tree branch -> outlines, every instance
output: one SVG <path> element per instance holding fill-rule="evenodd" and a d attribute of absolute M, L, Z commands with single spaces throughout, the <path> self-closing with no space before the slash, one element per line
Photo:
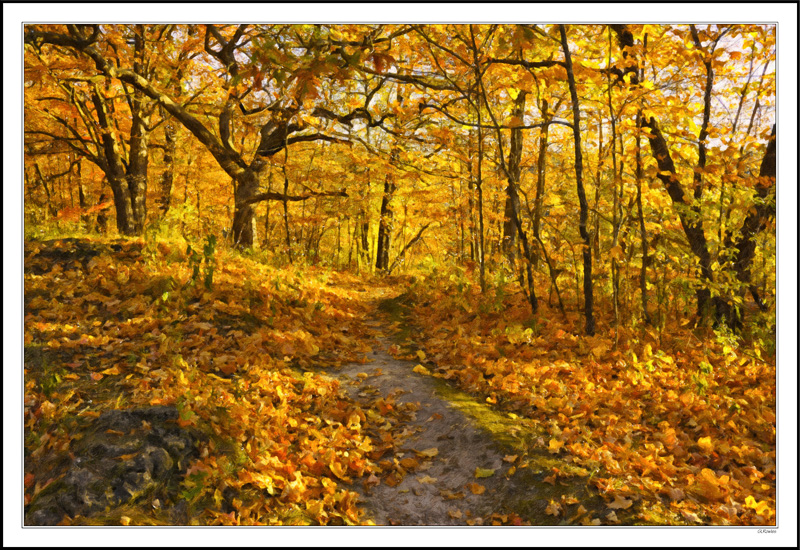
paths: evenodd
<path fill-rule="evenodd" d="M 236 207 L 240 208 L 244 206 L 270 200 L 279 201 L 295 202 L 304 201 L 316 197 L 350 197 L 345 190 L 343 189 L 338 191 L 328 192 L 316 192 L 312 191 L 302 195 L 287 195 L 283 193 L 273 192 L 265 192 L 236 203 Z"/>
<path fill-rule="evenodd" d="M 398 253 L 393 262 L 386 273 L 390 275 L 392 271 L 398 264 L 400 260 L 408 249 L 420 239 L 423 233 L 432 223 L 432 222 L 424 225 L 412 239 L 406 243 L 402 250 Z"/>

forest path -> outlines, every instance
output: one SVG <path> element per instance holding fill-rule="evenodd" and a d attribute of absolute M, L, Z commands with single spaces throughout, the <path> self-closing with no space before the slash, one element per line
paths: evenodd
<path fill-rule="evenodd" d="M 386 445 L 386 452 L 375 461 L 383 471 L 376 476 L 354 480 L 350 488 L 360 494 L 360 504 L 367 512 L 367 517 L 379 525 L 555 525 L 562 521 L 545 512 L 550 500 L 563 501 L 562 495 L 576 493 L 587 499 L 585 486 L 566 487 L 561 483 L 544 482 L 556 461 L 547 456 L 532 457 L 526 451 L 535 432 L 510 415 L 495 411 L 475 397 L 452 387 L 447 381 L 414 371 L 419 362 L 397 359 L 389 353 L 389 348 L 410 334 L 409 327 L 402 324 L 395 309 L 390 313 L 379 314 L 367 323 L 374 335 L 374 345 L 367 364 L 351 363 L 329 373 L 340 380 L 343 391 L 366 410 L 379 408 L 393 423 L 391 446 Z M 384 299 L 380 305 L 393 301 Z"/>
<path fill-rule="evenodd" d="M 352 488 L 361 494 L 360 502 L 377 525 L 465 525 L 468 519 L 475 524 L 482 524 L 485 516 L 502 511 L 505 493 L 522 491 L 514 477 L 506 478 L 505 474 L 511 465 L 503 461 L 505 454 L 498 443 L 471 418 L 457 408 L 443 396 L 436 379 L 413 372 L 415 363 L 393 358 L 386 350 L 392 343 L 387 337 L 378 339 L 379 346 L 370 355 L 371 363 L 346 365 L 336 374 L 348 396 L 366 406 L 381 398 L 394 409 L 408 412 L 394 439 L 395 446 L 377 462 L 382 464 L 393 463 L 385 471 L 395 470 L 375 485 L 356 481 Z M 493 476 L 482 479 L 475 479 L 476 467 L 495 471 Z M 485 487 L 483 494 L 475 494 L 470 488 L 480 492 Z M 394 461 L 400 464 L 399 473 Z"/>

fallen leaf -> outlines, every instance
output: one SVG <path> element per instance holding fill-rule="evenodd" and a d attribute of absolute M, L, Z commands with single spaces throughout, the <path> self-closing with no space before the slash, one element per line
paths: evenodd
<path fill-rule="evenodd" d="M 427 475 L 424 476 L 416 478 L 419 483 L 424 484 L 431 484 L 437 482 L 437 479 L 431 477 Z"/>
<path fill-rule="evenodd" d="M 406 469 L 409 470 L 419 467 L 419 462 L 417 459 L 410 457 L 406 457 L 399 461 L 401 466 Z"/>
<path fill-rule="evenodd" d="M 455 519 L 459 519 L 462 517 L 462 513 L 460 510 L 452 509 L 448 511 L 448 515 L 452 518 Z"/>
<path fill-rule="evenodd" d="M 614 523 L 619 523 L 619 519 L 617 517 L 615 512 L 611 510 L 606 516 L 606 518 L 609 522 Z"/>
<path fill-rule="evenodd" d="M 104 378 L 103 374 L 97 372 L 93 372 L 89 375 L 92 380 L 97 381 L 102 380 L 103 376 Z"/>
<path fill-rule="evenodd" d="M 426 355 L 423 350 L 418 350 L 416 353 L 416 354 L 420 361 L 425 361 L 426 359 Z"/>
<path fill-rule="evenodd" d="M 385 484 L 393 488 L 402 482 L 402 477 L 398 474 L 395 471 L 390 474 L 385 479 Z"/>
<path fill-rule="evenodd" d="M 586 514 L 587 513 L 587 509 L 582 505 L 580 505 L 577 509 L 575 514 L 567 520 L 571 523 L 573 522 L 580 517 Z"/>
<path fill-rule="evenodd" d="M 557 517 L 561 514 L 562 509 L 561 504 L 555 501 L 551 500 L 545 510 L 545 513 Z"/>
<path fill-rule="evenodd" d="M 380 480 L 373 472 L 364 482 L 364 486 L 367 488 L 379 485 L 380 484 Z"/>
<path fill-rule="evenodd" d="M 484 493 L 486 489 L 485 486 L 484 486 L 477 483 L 471 482 L 465 485 L 473 494 L 479 495 Z"/>
<path fill-rule="evenodd" d="M 477 467 L 475 471 L 475 477 L 478 478 L 487 478 L 492 476 L 496 473 L 494 469 L 490 469 Z"/>
<path fill-rule="evenodd" d="M 681 510 L 681 514 L 683 515 L 685 519 L 692 521 L 696 523 L 702 523 L 702 521 L 695 513 L 687 511 L 688 510 Z"/>
<path fill-rule="evenodd" d="M 123 516 L 120 517 L 120 524 L 124 526 L 126 526 L 130 525 L 131 521 L 131 518 L 123 515 Z"/>
<path fill-rule="evenodd" d="M 115 366 L 102 371 L 101 370 L 102 374 L 109 375 L 116 375 L 120 374 L 120 370 L 119 370 L 118 366 L 115 365 Z"/>
<path fill-rule="evenodd" d="M 631 507 L 634 501 L 625 498 L 615 494 L 615 500 L 611 503 L 606 505 L 608 508 L 615 509 L 627 509 Z"/>
<path fill-rule="evenodd" d="M 432 458 L 438 455 L 439 451 L 438 448 L 433 447 L 435 448 L 431 448 L 420 451 L 416 450 L 413 451 L 419 456 L 420 456 L 428 458 Z"/>
<path fill-rule="evenodd" d="M 558 453 L 565 443 L 562 441 L 552 438 L 549 442 L 548 448 L 549 452 L 554 454 Z"/>
<path fill-rule="evenodd" d="M 412 370 L 413 372 L 425 375 L 429 375 L 431 374 L 429 369 L 428 369 L 422 365 L 418 364 Z"/>
<path fill-rule="evenodd" d="M 516 461 L 518 457 L 518 455 L 506 455 L 503 459 L 505 462 L 512 463 Z"/>
<path fill-rule="evenodd" d="M 685 495 L 684 491 L 678 488 L 671 488 L 667 490 L 667 494 L 672 501 L 679 501 L 684 499 L 686 495 Z"/>
<path fill-rule="evenodd" d="M 711 454 L 714 450 L 714 446 L 711 441 L 711 437 L 703 437 L 698 440 L 698 446 L 705 452 Z"/>

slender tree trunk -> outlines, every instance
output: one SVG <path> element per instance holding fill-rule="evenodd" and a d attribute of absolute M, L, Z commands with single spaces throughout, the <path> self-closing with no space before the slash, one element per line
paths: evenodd
<path fill-rule="evenodd" d="M 579 231 L 583 240 L 584 296 L 584 308 L 586 320 L 585 332 L 589 335 L 595 335 L 595 322 L 593 314 L 592 254 L 591 245 L 591 237 L 587 229 L 588 213 L 588 207 L 583 182 L 583 169 L 580 126 L 580 108 L 572 65 L 572 60 L 568 45 L 565 25 L 560 25 L 561 42 L 564 53 L 572 103 L 573 119 L 573 130 L 575 154 L 575 166 L 577 189 L 580 207 Z"/>
<path fill-rule="evenodd" d="M 474 186 L 472 161 L 473 155 L 471 135 L 468 153 L 468 171 L 467 190 L 469 217 L 469 242 L 470 258 L 473 262 L 477 260 L 477 237 L 475 215 L 475 202 L 474 198 L 475 190 Z"/>
<path fill-rule="evenodd" d="M 598 210 L 601 186 L 601 182 L 603 178 L 602 171 L 604 158 L 603 149 L 603 129 L 602 112 L 598 109 L 597 113 L 598 117 L 598 156 L 595 183 L 595 187 L 594 208 L 593 239 L 594 254 L 596 258 L 600 259 L 600 218 Z"/>
<path fill-rule="evenodd" d="M 517 192 L 521 170 L 521 163 L 523 136 L 521 129 L 517 128 L 511 130 L 510 148 L 507 167 L 507 187 L 506 214 L 519 239 L 523 249 L 524 256 L 522 260 L 525 266 L 527 278 L 527 296 L 534 315 L 538 309 L 538 301 L 536 296 L 531 264 L 531 249 L 521 222 L 519 197 Z M 526 92 L 521 90 L 515 101 L 513 116 L 517 117 L 521 122 L 524 115 Z M 513 246 L 514 238 L 506 240 L 504 226 L 504 240 L 503 244 L 507 247 Z M 505 251 L 513 263 L 513 248 Z M 513 237 L 513 230 L 510 235 Z"/>
<path fill-rule="evenodd" d="M 381 202 L 380 213 L 378 228 L 376 258 L 375 259 L 375 268 L 379 271 L 386 271 L 389 267 L 389 252 L 391 241 L 391 234 L 393 227 L 393 211 L 391 203 L 396 187 L 393 174 L 387 173 L 385 176 L 383 193 Z M 393 166 L 397 159 L 397 151 L 393 150 L 390 157 Z"/>
<path fill-rule="evenodd" d="M 83 229 L 89 229 L 91 226 L 91 215 L 84 213 L 89 206 L 89 202 L 85 190 L 82 178 L 81 162 L 78 160 L 73 163 L 77 165 L 76 172 L 76 185 L 78 190 L 79 204 L 81 211 L 81 225 Z"/>
<path fill-rule="evenodd" d="M 286 247 L 289 263 L 293 263 L 291 237 L 289 221 L 288 202 L 287 198 L 284 198 L 283 202 L 284 216 L 284 225 L 286 240 Z M 283 164 L 284 186 L 284 197 L 288 196 L 288 192 L 289 182 L 286 170 L 286 159 Z"/>
<path fill-rule="evenodd" d="M 38 178 L 42 185 L 45 192 L 46 198 L 46 206 L 47 210 L 52 218 L 54 218 L 57 216 L 58 210 L 55 204 L 52 199 L 52 194 L 49 186 L 48 185 L 47 180 L 44 176 L 37 161 L 34 165 Z"/>
<path fill-rule="evenodd" d="M 640 131 L 641 131 L 641 110 L 637 114 L 637 126 L 635 154 L 636 169 L 635 174 L 637 192 L 636 197 L 637 210 L 639 221 L 642 252 L 642 264 L 639 281 L 644 322 L 649 325 L 651 321 L 648 310 L 647 277 L 648 249 L 648 237 L 644 217 L 642 199 L 642 186 L 643 172 L 641 156 Z"/>
<path fill-rule="evenodd" d="M 485 259 L 484 255 L 485 247 L 484 234 L 483 197 L 482 174 L 483 148 L 483 135 L 481 125 L 481 116 L 479 108 L 477 117 L 479 126 L 477 132 L 478 141 L 477 156 L 477 171 L 475 183 L 478 197 L 477 203 L 478 211 L 478 228 L 479 232 L 478 237 L 479 280 L 482 294 L 486 290 L 485 273 Z"/>
<path fill-rule="evenodd" d="M 546 157 L 548 142 L 548 134 L 549 126 L 548 124 L 552 117 L 548 110 L 549 107 L 546 99 L 542 99 L 541 104 L 541 109 L 544 126 L 542 126 L 539 141 L 539 149 L 537 161 L 537 180 L 532 223 L 532 232 L 537 241 L 541 244 L 540 231 L 541 215 L 544 196 L 546 169 Z M 538 267 L 539 256 L 535 253 L 532 260 L 534 268 Z M 541 250 L 545 254 L 544 249 Z"/>
<path fill-rule="evenodd" d="M 502 250 L 512 264 L 514 260 L 515 236 L 519 219 L 519 200 L 517 196 L 515 205 L 513 196 L 517 194 L 516 189 L 510 189 L 518 186 L 521 178 L 521 160 L 524 137 L 522 129 L 516 128 L 511 130 L 508 166 L 509 187 L 507 191 L 507 197 L 505 202 L 502 241 Z M 526 98 L 526 93 L 523 89 L 517 96 L 511 115 L 523 123 Z"/>
<path fill-rule="evenodd" d="M 360 229 L 360 247 L 362 262 L 362 264 L 368 267 L 371 265 L 371 253 L 369 239 L 370 224 L 367 215 L 365 209 L 362 213 L 362 220 L 360 224 L 356 229 Z"/>
<path fill-rule="evenodd" d="M 619 307 L 619 282 L 620 278 L 618 258 L 618 246 L 620 227 L 620 199 L 617 188 L 622 174 L 617 172 L 616 141 L 616 118 L 613 106 L 611 81 L 608 77 L 608 99 L 609 115 L 611 126 L 611 149 L 613 185 L 612 190 L 613 195 L 612 216 L 612 248 L 614 252 L 611 259 L 612 275 L 612 292 L 614 312 L 615 332 L 615 350 L 618 345 L 620 316 Z M 609 31 L 609 67 L 611 63 L 611 36 Z"/>

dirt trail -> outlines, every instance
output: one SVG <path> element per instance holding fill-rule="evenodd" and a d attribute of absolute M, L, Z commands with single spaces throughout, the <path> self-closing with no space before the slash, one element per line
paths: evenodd
<path fill-rule="evenodd" d="M 382 334 L 370 355 L 371 363 L 346 365 L 334 373 L 349 396 L 365 405 L 375 402 L 376 397 L 393 398 L 397 408 L 411 410 L 410 417 L 403 424 L 401 443 L 380 459 L 413 465 L 397 485 L 389 486 L 384 475 L 376 486 L 359 480 L 351 487 L 361 494 L 361 503 L 377 525 L 480 525 L 497 521 L 508 524 L 535 523 L 555 523 L 543 513 L 547 500 L 530 498 L 531 480 L 529 475 L 508 475 L 512 464 L 504 460 L 509 452 L 472 418 L 443 396 L 443 382 L 435 378 L 413 372 L 414 362 L 395 359 L 386 350 L 393 342 Z M 519 510 L 509 509 L 520 497 L 525 497 L 524 518 L 518 517 Z M 476 478 L 476 468 L 482 468 L 484 475 L 495 472 L 487 477 Z"/>

